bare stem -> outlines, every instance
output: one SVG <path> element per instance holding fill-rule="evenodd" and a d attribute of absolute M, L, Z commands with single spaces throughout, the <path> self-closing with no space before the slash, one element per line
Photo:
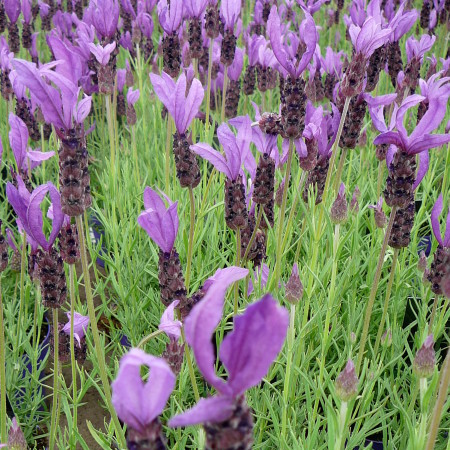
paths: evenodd
<path fill-rule="evenodd" d="M 20 283 L 20 288 L 19 313 L 17 330 L 16 339 L 15 351 L 17 352 L 19 348 L 20 334 L 21 329 L 22 331 L 22 320 L 24 304 L 24 287 L 25 271 L 26 255 L 27 241 L 26 237 L 26 233 L 24 230 L 23 235 L 21 254 L 21 260 Z"/>
<path fill-rule="evenodd" d="M 172 123 L 170 115 L 168 113 L 167 120 L 166 142 L 165 153 L 165 192 L 168 196 L 169 194 L 170 180 L 170 145 L 172 137 L 171 135 L 171 131 Z"/>
<path fill-rule="evenodd" d="M 69 292 L 71 307 L 70 314 L 71 318 L 70 335 L 70 341 L 71 363 L 72 375 L 73 415 L 72 436 L 73 442 L 76 442 L 77 418 L 78 397 L 77 390 L 77 362 L 75 358 L 74 337 L 74 323 L 75 301 L 74 271 L 74 265 L 69 263 Z"/>
<path fill-rule="evenodd" d="M 376 358 L 376 356 L 378 351 L 382 336 L 388 308 L 390 296 L 392 291 L 393 282 L 395 277 L 395 272 L 399 251 L 399 249 L 394 249 L 393 259 L 392 261 L 390 274 L 387 288 L 386 292 L 385 299 L 382 316 L 379 326 L 377 335 L 374 350 L 374 354 Z"/>
<path fill-rule="evenodd" d="M 348 148 L 344 148 L 342 151 L 340 158 L 337 172 L 336 176 L 334 180 L 333 189 L 334 193 L 338 191 L 342 176 L 344 164 L 345 164 L 346 156 L 348 152 Z"/>
<path fill-rule="evenodd" d="M 111 415 L 112 420 L 114 424 L 115 432 L 120 448 L 126 449 L 127 446 L 122 427 L 121 427 L 115 410 L 111 401 L 111 391 L 106 369 L 105 359 L 97 325 L 97 321 L 95 313 L 89 270 L 86 251 L 85 237 L 83 223 L 81 216 L 76 216 L 76 222 L 79 239 L 81 259 L 84 279 L 86 296 L 91 327 L 92 331 L 97 362 L 99 366 L 99 372 L 102 383 L 108 410 Z"/>
<path fill-rule="evenodd" d="M 361 338 L 358 359 L 356 367 L 356 372 L 358 373 L 362 363 L 369 329 L 370 320 L 378 287 L 379 281 L 381 276 L 382 268 L 389 238 L 393 225 L 395 217 L 398 207 L 394 206 L 391 211 L 389 222 L 385 234 L 377 265 L 377 266 L 370 293 L 366 309 L 363 330 Z"/>
<path fill-rule="evenodd" d="M 236 231 L 236 266 L 239 267 L 240 265 L 241 243 L 241 231 L 239 227 Z M 236 315 L 238 311 L 239 286 L 239 281 L 235 281 L 234 292 L 234 315 Z"/>
<path fill-rule="evenodd" d="M 190 223 L 189 234 L 188 251 L 187 258 L 186 281 L 186 288 L 189 293 L 190 278 L 191 274 L 192 259 L 194 239 L 195 221 L 195 201 L 192 187 L 189 187 L 190 211 Z"/>
<path fill-rule="evenodd" d="M 181 329 L 182 340 L 184 344 L 184 347 L 186 359 L 188 366 L 189 375 L 191 380 L 192 388 L 193 386 L 195 400 L 198 402 L 200 398 L 196 381 L 194 369 L 191 358 L 189 347 L 186 341 L 185 335 L 183 326 Z"/>
<path fill-rule="evenodd" d="M 6 406 L 6 351 L 4 331 L 3 305 L 2 302 L 2 288 L 1 283 L 2 275 L 0 272 L 0 438 L 2 442 L 7 442 L 7 434 L 6 421 L 7 419 Z"/>
<path fill-rule="evenodd" d="M 59 340 L 58 317 L 58 309 L 54 308 L 52 311 L 53 319 L 53 334 L 54 356 L 53 386 L 53 396 L 52 403 L 51 420 L 50 435 L 49 437 L 50 441 L 49 446 L 50 450 L 53 450 L 55 447 L 55 442 L 57 426 L 57 411 L 59 406 L 58 401 L 59 393 L 58 395 L 59 387 L 58 388 L 59 380 L 58 354 L 59 346 Z"/>
<path fill-rule="evenodd" d="M 225 118 L 225 109 L 226 97 L 228 81 L 228 66 L 225 66 L 224 71 L 223 88 L 222 95 L 221 114 L 221 122 L 224 122 Z"/>

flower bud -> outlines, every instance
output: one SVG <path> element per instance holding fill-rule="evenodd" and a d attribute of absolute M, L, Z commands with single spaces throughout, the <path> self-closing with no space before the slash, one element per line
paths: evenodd
<path fill-rule="evenodd" d="M 291 275 L 286 285 L 286 299 L 289 303 L 293 304 L 297 304 L 303 295 L 303 286 L 299 276 L 298 267 L 296 262 L 293 266 Z"/>
<path fill-rule="evenodd" d="M 390 347 L 392 343 L 392 333 L 390 329 L 387 329 L 383 335 L 382 336 L 381 340 L 381 344 L 386 347 Z"/>
<path fill-rule="evenodd" d="M 424 273 L 427 268 L 427 259 L 424 251 L 421 251 L 419 259 L 417 266 L 418 270 Z"/>
<path fill-rule="evenodd" d="M 431 333 L 425 340 L 422 346 L 416 354 L 413 364 L 413 370 L 415 374 L 421 378 L 428 378 L 432 376 L 434 372 L 436 362 L 435 358 L 434 343 L 433 335 Z"/>
<path fill-rule="evenodd" d="M 358 379 L 356 375 L 355 367 L 351 359 L 349 359 L 345 368 L 336 379 L 335 388 L 336 386 L 336 392 L 339 399 L 345 402 L 352 400 L 357 394 L 358 383 Z"/>
<path fill-rule="evenodd" d="M 7 448 L 11 450 L 24 450 L 28 449 L 26 440 L 24 434 L 21 429 L 17 422 L 16 418 L 14 416 L 11 427 L 9 431 L 8 438 Z"/>
<path fill-rule="evenodd" d="M 345 187 L 344 183 L 341 183 L 337 197 L 332 206 L 330 212 L 330 219 L 336 224 L 344 223 L 347 219 L 348 208 L 346 199 L 345 198 Z"/>

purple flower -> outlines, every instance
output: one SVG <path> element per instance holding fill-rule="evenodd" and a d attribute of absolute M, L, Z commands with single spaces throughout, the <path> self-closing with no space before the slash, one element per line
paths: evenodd
<path fill-rule="evenodd" d="M 122 357 L 117 377 L 112 384 L 112 402 L 119 418 L 131 428 L 141 433 L 145 433 L 145 427 L 161 414 L 171 393 L 174 388 L 176 379 L 169 366 L 163 359 L 152 356 L 137 348 L 133 348 L 127 354 Z M 144 384 L 139 371 L 143 365 L 151 369 L 148 379 Z"/>
<path fill-rule="evenodd" d="M 177 31 L 181 24 L 183 17 L 183 0 L 171 0 L 169 7 L 167 0 L 160 0 L 157 7 L 160 24 L 165 33 L 169 35 L 173 34 Z"/>
<path fill-rule="evenodd" d="M 22 120 L 11 112 L 9 116 L 9 122 L 10 126 L 9 139 L 10 145 L 14 155 L 19 173 L 27 173 L 29 176 L 28 169 L 28 159 L 30 162 L 30 168 L 32 169 L 38 166 L 43 161 L 48 159 L 54 155 L 54 151 L 44 152 L 32 150 L 28 146 L 28 141 L 29 135 L 27 127 Z"/>
<path fill-rule="evenodd" d="M 220 8 L 220 14 L 224 22 L 225 30 L 234 31 L 235 24 L 237 23 L 240 14 L 241 8 L 241 0 L 222 0 Z"/>
<path fill-rule="evenodd" d="M 249 150 L 252 136 L 251 123 L 249 118 L 245 115 L 236 137 L 226 123 L 222 123 L 218 128 L 217 135 L 220 143 L 223 147 L 225 153 L 225 157 L 219 152 L 213 149 L 209 144 L 203 143 L 194 144 L 189 147 L 192 151 L 210 162 L 219 171 L 225 174 L 229 179 L 233 181 L 237 179 L 241 171 L 241 167 L 247 157 Z"/>
<path fill-rule="evenodd" d="M 247 44 L 248 66 L 255 66 L 259 61 L 259 50 L 261 46 L 266 46 L 266 41 L 264 37 L 260 35 L 253 34 L 247 39 Z"/>
<path fill-rule="evenodd" d="M 197 364 L 206 381 L 217 390 L 218 395 L 201 400 L 191 409 L 171 419 L 169 425 L 174 427 L 192 425 L 207 422 L 220 422 L 228 419 L 231 414 L 235 398 L 259 383 L 280 351 L 284 342 L 288 326 L 289 316 L 286 310 L 278 305 L 270 294 L 266 295 L 259 301 L 249 306 L 243 315 L 234 317 L 234 330 L 227 335 L 223 341 L 219 351 L 219 356 L 228 373 L 228 378 L 226 382 L 217 376 L 214 371 L 215 359 L 211 337 L 222 317 L 225 292 L 220 285 L 215 285 L 208 292 L 202 301 L 196 305 L 186 320 L 185 328 L 186 332 L 186 339 L 193 349 Z"/>
<path fill-rule="evenodd" d="M 373 126 L 380 132 L 385 132 L 391 130 L 395 127 L 395 122 L 396 110 L 392 113 L 390 124 L 388 128 L 385 123 L 384 107 L 392 104 L 396 98 L 398 94 L 388 94 L 376 97 L 372 97 L 369 93 L 364 93 L 363 96 L 364 100 L 367 102 L 368 108 L 372 121 Z"/>
<path fill-rule="evenodd" d="M 92 8 L 92 22 L 99 36 L 99 38 L 107 40 L 113 38 L 116 32 L 118 24 L 120 8 L 118 0 L 92 0 L 89 7 Z"/>
<path fill-rule="evenodd" d="M 178 132 L 183 135 L 190 125 L 192 121 L 198 112 L 204 97 L 204 91 L 201 82 L 197 79 L 193 79 L 190 88 L 186 96 L 187 81 L 186 76 L 183 72 L 179 77 L 176 84 L 168 74 L 163 71 L 161 76 L 151 73 L 150 78 L 155 92 L 160 100 L 167 109 L 173 118 Z"/>
<path fill-rule="evenodd" d="M 415 9 L 403 12 L 407 2 L 408 1 L 404 0 L 400 6 L 395 15 L 389 22 L 389 27 L 392 31 L 390 38 L 389 37 L 390 42 L 398 42 L 401 38 L 404 35 L 410 30 L 416 21 L 419 15 Z"/>
<path fill-rule="evenodd" d="M 208 0 L 184 0 L 183 4 L 185 11 L 186 15 L 185 13 L 186 18 L 193 19 L 201 19 L 208 3 Z"/>
<path fill-rule="evenodd" d="M 318 40 L 318 33 L 312 16 L 305 10 L 305 17 L 300 26 L 299 31 L 299 35 L 292 33 L 285 35 L 282 43 L 282 30 L 280 20 L 276 6 L 273 6 L 271 10 L 267 24 L 267 31 L 269 35 L 272 48 L 274 54 L 282 68 L 290 74 L 294 78 L 298 78 L 306 68 L 312 58 L 315 51 Z M 300 59 L 297 56 L 299 48 L 302 44 L 306 46 L 305 52 L 301 52 L 302 55 Z M 302 36 L 302 43 L 299 37 Z"/>
<path fill-rule="evenodd" d="M 441 193 L 433 207 L 431 214 L 431 220 L 433 232 L 438 243 L 443 247 L 450 247 L 450 206 L 447 213 L 444 239 L 442 236 L 440 231 L 439 220 L 439 216 L 443 209 L 443 196 Z"/>
<path fill-rule="evenodd" d="M 336 52 L 335 53 L 331 47 L 327 47 L 326 50 L 325 58 L 321 57 L 320 59 L 321 67 L 324 71 L 326 73 L 331 75 L 335 75 L 337 78 L 341 78 L 343 64 L 342 59 L 343 51 Z"/>
<path fill-rule="evenodd" d="M 73 329 L 74 337 L 77 341 L 79 346 L 81 347 L 81 340 L 85 335 L 89 322 L 89 316 L 84 316 L 78 312 L 74 312 L 74 320 Z M 67 312 L 68 321 L 63 328 L 63 330 L 66 334 L 70 335 L 71 331 L 71 313 Z"/>
<path fill-rule="evenodd" d="M 32 101 L 36 102 L 42 111 L 45 121 L 52 124 L 58 129 L 70 130 L 77 123 L 81 125 L 91 109 L 91 97 L 86 96 L 78 102 L 79 90 L 76 84 L 62 74 L 52 70 L 53 67 L 64 64 L 64 61 L 57 61 L 48 64 L 38 69 L 34 63 L 18 59 L 14 59 L 13 64 L 20 82 L 29 88 Z M 58 89 L 47 83 L 46 80 L 53 82 L 58 88 Z"/>
<path fill-rule="evenodd" d="M 131 88 L 129 88 L 127 94 L 127 102 L 129 105 L 133 105 L 138 101 L 140 94 L 140 93 L 139 89 L 134 90 Z"/>
<path fill-rule="evenodd" d="M 357 395 L 358 381 L 354 364 L 351 359 L 349 359 L 345 368 L 339 375 L 336 380 L 335 387 L 336 385 L 336 392 L 338 396 L 342 401 L 347 402 L 354 398 Z"/>
<path fill-rule="evenodd" d="M 32 8 L 32 4 L 31 0 L 22 0 L 22 10 L 24 21 L 24 23 L 29 24 L 31 24 L 30 23 L 32 19 L 32 11 L 31 6 Z"/>
<path fill-rule="evenodd" d="M 105 66 L 107 65 L 110 59 L 111 54 L 115 50 L 116 46 L 116 42 L 114 41 L 113 43 L 105 45 L 104 48 L 101 44 L 96 45 L 93 43 L 89 43 L 89 48 L 91 52 L 95 57 L 99 63 L 100 65 Z"/>
<path fill-rule="evenodd" d="M 381 23 L 378 23 L 374 17 L 368 17 L 361 27 L 352 24 L 349 28 L 349 34 L 356 53 L 364 55 L 367 60 L 375 50 L 383 45 L 387 42 L 392 31 L 390 28 L 382 29 Z"/>
<path fill-rule="evenodd" d="M 19 17 L 21 11 L 21 7 L 20 0 L 3 0 L 5 11 L 9 19 L 12 24 L 16 23 Z"/>
<path fill-rule="evenodd" d="M 154 24 L 151 16 L 147 13 L 141 13 L 137 15 L 136 21 L 142 33 L 147 39 L 151 39 L 153 34 Z"/>
<path fill-rule="evenodd" d="M 433 45 L 436 39 L 436 36 L 431 36 L 426 34 L 421 36 L 420 41 L 417 41 L 414 36 L 410 36 L 406 41 L 406 50 L 408 64 L 413 58 L 419 59 L 422 63 L 425 53 L 429 51 Z"/>
<path fill-rule="evenodd" d="M 231 81 L 238 81 L 242 71 L 243 66 L 244 52 L 241 48 L 236 48 L 235 53 L 235 55 L 232 63 L 228 68 L 228 75 Z"/>
<path fill-rule="evenodd" d="M 182 324 L 180 320 L 175 320 L 174 315 L 174 309 L 179 305 L 179 300 L 174 300 L 166 309 L 163 314 L 159 326 L 159 330 L 163 331 L 172 339 L 178 340 L 181 335 L 181 330 Z"/>
<path fill-rule="evenodd" d="M 17 174 L 18 189 L 12 183 L 8 182 L 6 188 L 6 192 L 8 200 L 16 213 L 25 232 L 38 244 L 47 251 L 51 248 L 61 228 L 64 218 L 61 208 L 60 195 L 55 186 L 50 182 L 44 185 L 39 186 L 30 194 L 27 190 L 21 178 Z M 48 192 L 53 205 L 54 217 L 52 224 L 52 229 L 47 241 L 43 231 L 43 215 L 40 206 Z"/>
<path fill-rule="evenodd" d="M 145 211 L 140 214 L 137 220 L 139 225 L 147 232 L 150 237 L 160 248 L 164 253 L 170 253 L 174 245 L 178 229 L 179 221 L 177 211 L 177 202 L 173 203 L 168 197 L 163 194 L 169 205 L 167 209 L 161 197 L 153 190 L 148 186 L 144 192 L 144 203 Z"/>

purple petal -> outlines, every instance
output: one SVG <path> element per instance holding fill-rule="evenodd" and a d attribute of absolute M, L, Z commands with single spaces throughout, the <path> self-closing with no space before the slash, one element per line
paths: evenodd
<path fill-rule="evenodd" d="M 134 90 L 131 88 L 130 88 L 127 93 L 127 103 L 133 105 L 138 101 L 140 94 L 140 93 L 139 89 Z"/>
<path fill-rule="evenodd" d="M 166 251 L 170 252 L 172 250 L 178 231 L 179 221 L 177 211 L 177 206 L 178 202 L 171 204 L 162 218 L 162 232 L 164 236 L 165 241 Z"/>
<path fill-rule="evenodd" d="M 422 136 L 415 139 L 414 142 L 409 145 L 408 150 L 408 154 L 417 154 L 426 150 L 443 145 L 450 142 L 450 134 L 436 134 L 432 135 L 426 134 Z"/>
<path fill-rule="evenodd" d="M 398 147 L 404 147 L 403 142 L 399 134 L 395 132 L 391 131 L 386 132 L 379 135 L 375 138 L 374 143 L 375 145 L 386 144 L 392 144 L 397 146 Z"/>
<path fill-rule="evenodd" d="M 47 185 L 49 189 L 49 194 L 51 201 L 53 212 L 52 226 L 52 230 L 50 234 L 48 244 L 50 248 L 51 246 L 58 235 L 64 221 L 65 217 L 62 211 L 60 194 L 56 187 L 50 182 L 48 182 Z"/>
<path fill-rule="evenodd" d="M 83 123 L 85 119 L 88 115 L 91 109 L 92 101 L 92 97 L 90 96 L 85 96 L 78 104 L 76 107 L 76 110 L 74 115 L 74 119 L 76 123 L 81 124 Z"/>
<path fill-rule="evenodd" d="M 137 348 L 133 348 L 127 354 L 122 357 L 117 377 L 112 384 L 112 403 L 120 419 L 130 427 L 138 431 L 143 432 L 146 425 L 150 423 L 161 414 L 174 387 L 176 379 L 169 366 L 163 359 L 152 356 Z M 143 364 L 151 369 L 148 379 L 144 384 L 140 374 L 140 369 Z"/>
<path fill-rule="evenodd" d="M 44 249 L 48 251 L 50 246 L 44 235 L 43 230 L 43 219 L 42 212 L 40 206 L 47 193 L 50 187 L 46 184 L 37 187 L 32 193 L 30 198 L 30 202 L 27 211 L 27 222 L 32 236 L 35 241 Z"/>
<path fill-rule="evenodd" d="M 439 216 L 441 213 L 443 209 L 443 196 L 444 195 L 440 194 L 432 209 L 431 216 L 432 229 L 436 239 L 441 246 L 444 246 L 444 242 L 440 231 Z"/>
<path fill-rule="evenodd" d="M 226 336 L 220 348 L 220 358 L 229 373 L 227 384 L 232 390 L 232 395 L 236 396 L 259 383 L 266 374 L 270 366 L 281 350 L 286 336 L 289 322 L 289 315 L 286 309 L 279 306 L 270 294 L 266 294 L 260 301 L 249 306 L 243 315 L 235 317 L 233 331 Z"/>
<path fill-rule="evenodd" d="M 26 153 L 28 157 L 31 161 L 40 163 L 41 162 L 50 159 L 56 153 L 53 151 L 43 152 L 34 150 L 30 150 Z"/>
<path fill-rule="evenodd" d="M 23 121 L 18 117 L 11 112 L 9 115 L 9 122 L 10 126 L 9 139 L 10 145 L 12 150 L 19 170 L 22 169 L 22 165 L 26 160 L 26 154 L 28 142 L 29 135 L 27 127 Z"/>
<path fill-rule="evenodd" d="M 174 300 L 166 309 L 163 314 L 160 323 L 158 327 L 160 331 L 164 331 L 169 337 L 174 337 L 177 341 L 181 335 L 181 331 L 182 323 L 178 320 L 174 320 L 174 311 L 175 307 L 179 305 L 179 300 Z"/>
<path fill-rule="evenodd" d="M 199 401 L 195 406 L 187 411 L 172 418 L 168 424 L 171 427 L 178 427 L 194 425 L 207 422 L 221 422 L 226 420 L 231 416 L 233 409 L 233 398 L 221 395 L 200 399 Z"/>
<path fill-rule="evenodd" d="M 31 234 L 30 233 L 27 222 L 27 204 L 24 199 L 20 194 L 18 189 L 10 182 L 8 182 L 6 188 L 6 192 L 9 203 L 10 203 L 22 224 L 27 234 Z M 18 176 L 18 181 L 20 178 L 20 176 Z"/>
<path fill-rule="evenodd" d="M 139 215 L 137 221 L 139 225 L 143 228 L 154 242 L 160 247 L 162 251 L 166 252 L 170 252 L 171 249 L 166 247 L 166 241 L 163 234 L 162 223 L 162 218 L 155 214 L 153 210 L 146 210 Z"/>
<path fill-rule="evenodd" d="M 248 275 L 249 271 L 246 269 L 235 266 L 232 266 L 227 268 L 221 269 L 217 269 L 213 276 L 208 278 L 203 285 L 203 290 L 206 291 L 215 283 L 225 283 L 229 286 L 235 282 L 244 278 Z"/>
<path fill-rule="evenodd" d="M 194 118 L 198 112 L 203 100 L 204 96 L 204 90 L 202 85 L 199 80 L 194 78 L 193 80 L 187 97 L 185 103 L 184 115 L 181 128 L 183 133 L 187 130 L 191 123 Z"/>
<path fill-rule="evenodd" d="M 416 175 L 416 179 L 412 187 L 413 191 L 415 190 L 422 180 L 427 172 L 429 167 L 429 155 L 428 151 L 424 151 L 419 154 L 419 165 L 418 170 Z"/>
<path fill-rule="evenodd" d="M 199 144 L 190 145 L 190 149 L 195 153 L 208 161 L 219 171 L 225 174 L 229 178 L 231 179 L 231 172 L 228 166 L 227 162 L 223 156 L 206 143 L 199 143 Z"/>
<path fill-rule="evenodd" d="M 73 328 L 74 336 L 77 340 L 80 347 L 81 345 L 80 339 L 84 337 L 89 323 L 89 316 L 84 316 L 78 312 L 74 312 L 74 321 Z M 68 322 L 64 325 L 63 330 L 66 334 L 70 335 L 71 329 L 71 313 L 67 312 L 66 314 L 68 318 Z"/>

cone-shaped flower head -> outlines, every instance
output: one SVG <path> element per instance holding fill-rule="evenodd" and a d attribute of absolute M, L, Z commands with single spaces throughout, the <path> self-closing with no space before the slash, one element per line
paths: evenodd
<path fill-rule="evenodd" d="M 240 173 L 242 165 L 246 159 L 252 137 L 251 123 L 249 117 L 245 116 L 241 123 L 237 135 L 234 134 L 226 123 L 223 123 L 218 127 L 217 134 L 220 144 L 224 147 L 225 157 L 219 152 L 213 149 L 209 144 L 203 143 L 194 144 L 190 146 L 191 150 L 195 153 L 212 163 L 217 170 L 225 174 L 229 179 L 233 181 L 237 179 Z"/>
<path fill-rule="evenodd" d="M 185 73 L 181 74 L 176 82 L 168 75 L 163 71 L 161 76 L 154 74 L 150 74 L 150 78 L 155 92 L 160 100 L 170 113 L 174 120 L 178 133 L 184 134 L 194 118 L 197 114 L 202 103 L 204 95 L 204 91 L 201 82 L 195 78 L 192 81 L 189 91 L 187 93 L 187 79 Z"/>
<path fill-rule="evenodd" d="M 174 300 L 166 309 L 163 314 L 159 326 L 159 330 L 163 331 L 172 339 L 178 340 L 181 335 L 181 330 L 182 324 L 179 320 L 175 320 L 174 309 L 179 305 L 179 300 Z"/>
<path fill-rule="evenodd" d="M 294 79 L 298 78 L 305 69 L 311 60 L 314 54 L 318 40 L 318 34 L 315 23 L 311 15 L 305 10 L 305 18 L 302 22 L 299 29 L 299 34 L 289 33 L 283 37 L 283 31 L 281 25 L 281 21 L 275 5 L 271 10 L 267 24 L 267 28 L 273 52 L 283 71 L 287 71 Z"/>
<path fill-rule="evenodd" d="M 89 316 L 84 316 L 78 312 L 74 312 L 74 320 L 73 327 L 74 337 L 77 341 L 79 346 L 81 346 L 81 340 L 85 335 L 89 322 Z M 68 318 L 68 322 L 64 325 L 63 330 L 66 334 L 70 335 L 71 331 L 71 313 L 67 312 L 66 314 Z"/>
<path fill-rule="evenodd" d="M 5 446 L 10 450 L 26 450 L 28 447 L 25 436 L 18 423 L 15 417 L 14 417 L 10 428 L 8 434 L 8 444 Z M 4 445 L 0 445 L 1 448 Z"/>
<path fill-rule="evenodd" d="M 183 0 L 171 0 L 169 5 L 167 0 L 159 0 L 157 8 L 159 21 L 162 28 L 166 34 L 170 35 L 176 32 L 180 26 L 183 18 Z"/>
<path fill-rule="evenodd" d="M 178 229 L 179 221 L 177 211 L 177 202 L 173 203 L 167 196 L 163 195 L 169 206 L 166 208 L 164 201 L 158 193 L 147 186 L 144 192 L 144 203 L 145 211 L 140 214 L 138 218 L 138 223 L 148 234 L 151 238 L 160 248 L 164 253 L 170 253 L 174 245 Z"/>
<path fill-rule="evenodd" d="M 278 305 L 271 295 L 266 295 L 259 301 L 249 306 L 243 315 L 234 317 L 234 330 L 227 335 L 223 341 L 219 351 L 219 356 L 228 373 L 228 378 L 226 382 L 215 374 L 214 368 L 215 360 L 214 351 L 211 341 L 211 336 L 222 318 L 225 290 L 217 283 L 208 292 L 202 301 L 194 307 L 185 324 L 187 342 L 192 346 L 198 366 L 206 381 L 212 385 L 217 391 L 218 395 L 201 400 L 190 410 L 171 419 L 169 425 L 174 427 L 192 425 L 207 422 L 221 422 L 227 420 L 232 413 L 234 400 L 248 389 L 258 384 L 265 375 L 273 361 L 280 351 L 284 342 L 288 326 L 289 318 L 287 311 Z"/>
<path fill-rule="evenodd" d="M 43 161 L 48 159 L 54 155 L 54 151 L 44 152 L 33 150 L 28 147 L 28 140 L 29 136 L 28 129 L 24 122 L 18 117 L 11 112 L 9 116 L 9 122 L 10 126 L 9 139 L 10 145 L 14 155 L 19 173 L 28 173 L 28 161 L 29 159 L 31 169 L 35 168 Z"/>
<path fill-rule="evenodd" d="M 443 208 L 443 197 L 441 193 L 434 205 L 431 214 L 431 220 L 433 232 L 437 241 L 442 247 L 446 248 L 450 247 L 450 206 L 447 213 L 445 231 L 444 238 L 440 231 L 439 220 L 439 216 L 442 212 Z"/>
<path fill-rule="evenodd" d="M 336 224 L 338 224 L 347 221 L 348 207 L 347 202 L 345 196 L 345 187 L 344 183 L 341 183 L 338 192 L 337 196 L 332 206 L 331 205 L 330 216 L 331 220 Z"/>
<path fill-rule="evenodd" d="M 435 358 L 434 343 L 434 339 L 431 333 L 425 340 L 421 348 L 417 352 L 413 364 L 413 369 L 416 375 L 422 378 L 428 378 L 432 376 L 434 372 L 436 362 Z"/>
<path fill-rule="evenodd" d="M 293 304 L 297 304 L 303 295 L 303 286 L 299 276 L 298 266 L 296 262 L 293 266 L 291 275 L 286 285 L 286 300 Z"/>
<path fill-rule="evenodd" d="M 82 100 L 78 101 L 79 94 L 80 90 L 77 86 L 75 80 L 71 80 L 61 73 L 50 69 L 59 65 L 64 66 L 67 61 L 58 61 L 50 63 L 38 69 L 35 64 L 19 59 L 14 59 L 13 64 L 20 82 L 28 88 L 31 94 L 31 98 L 40 108 L 44 116 L 45 121 L 54 125 L 57 130 L 61 129 L 69 130 L 77 124 L 82 124 L 89 113 L 91 108 L 91 97 L 85 96 Z M 55 84 L 57 88 L 47 83 L 47 80 Z"/>
<path fill-rule="evenodd" d="M 127 354 L 122 357 L 117 377 L 112 384 L 112 402 L 119 418 L 131 428 L 145 434 L 145 427 L 161 414 L 174 387 L 176 379 L 169 366 L 163 359 L 152 356 L 137 348 L 133 348 Z M 147 382 L 142 381 L 140 372 L 141 366 L 146 366 L 151 370 Z"/>
<path fill-rule="evenodd" d="M 354 364 L 351 359 L 349 359 L 346 366 L 342 372 L 338 376 L 335 383 L 336 391 L 337 395 L 342 401 L 347 402 L 351 400 L 356 396 L 358 387 L 358 377 L 357 377 Z"/>
<path fill-rule="evenodd" d="M 61 228 L 64 218 L 61 208 L 60 194 L 56 188 L 51 182 L 37 187 L 30 195 L 19 175 L 17 175 L 18 189 L 12 183 L 8 182 L 6 189 L 7 198 L 17 215 L 21 225 L 26 233 L 47 252 L 51 248 Z M 40 206 L 48 192 L 53 206 L 53 212 L 52 229 L 47 241 L 43 231 L 43 215 Z"/>

